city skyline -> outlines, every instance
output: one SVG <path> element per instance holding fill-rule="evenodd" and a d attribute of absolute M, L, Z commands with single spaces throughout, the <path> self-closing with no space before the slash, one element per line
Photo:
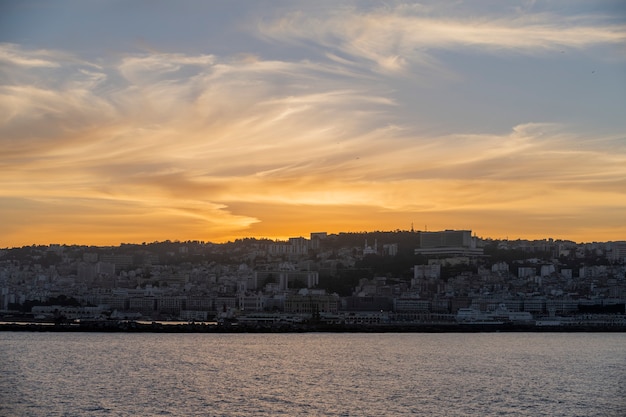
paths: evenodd
<path fill-rule="evenodd" d="M 539 239 L 549 237 L 580 242 L 626 240 L 626 119 L 626 30 L 623 25 L 625 7 L 617 1 L 539 1 L 450 3 L 430 2 L 347 2 L 338 6 L 330 2 L 209 2 L 93 3 L 69 1 L 5 1 L 0 9 L 0 248 L 49 243 L 99 245 L 171 240 L 227 241 L 245 237 L 281 239 L 317 231 L 332 233 L 371 230 L 421 230 L 470 229 L 482 238 Z"/>

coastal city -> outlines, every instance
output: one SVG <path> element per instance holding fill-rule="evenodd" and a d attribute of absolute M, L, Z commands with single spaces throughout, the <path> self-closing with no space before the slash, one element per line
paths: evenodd
<path fill-rule="evenodd" d="M 4 322 L 63 324 L 126 323 L 199 323 L 251 329 L 288 328 L 314 324 L 328 326 L 400 326 L 423 325 L 477 326 L 512 325 L 557 328 L 570 326 L 626 328 L 626 242 L 580 243 L 562 240 L 501 240 L 478 238 L 471 230 L 330 233 L 320 232 L 284 240 L 248 238 L 220 244 L 196 241 L 168 241 L 104 247 L 53 244 L 0 250 L 0 320 Z"/>

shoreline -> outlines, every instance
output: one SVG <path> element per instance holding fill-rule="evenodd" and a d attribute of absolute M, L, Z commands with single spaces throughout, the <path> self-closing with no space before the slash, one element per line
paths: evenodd
<path fill-rule="evenodd" d="M 573 325 L 541 326 L 509 323 L 499 324 L 420 323 L 359 325 L 312 323 L 277 325 L 270 326 L 243 324 L 213 324 L 201 323 L 167 324 L 163 322 L 143 323 L 132 321 L 109 322 L 105 321 L 63 324 L 48 323 L 16 322 L 0 324 L 0 332 L 8 331 L 13 332 L 105 332 L 128 333 L 310 333 L 314 332 L 335 333 L 484 333 L 507 332 L 525 332 L 544 333 L 548 332 L 569 333 L 586 332 L 601 333 L 605 332 L 616 333 L 626 332 L 626 326 L 620 325 L 593 325 L 577 324 Z"/>

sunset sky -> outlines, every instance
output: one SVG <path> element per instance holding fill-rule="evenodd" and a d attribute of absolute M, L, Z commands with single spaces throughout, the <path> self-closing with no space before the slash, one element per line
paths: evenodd
<path fill-rule="evenodd" d="M 111 245 L 169 240 L 198 240 L 221 242 L 241 237 L 284 238 L 318 232 L 408 230 L 470 229 L 479 236 L 497 238 L 554 238 L 588 241 L 626 240 L 626 4 L 622 1 L 353 1 L 57 1 L 3 0 L 0 7 L 0 247 L 53 243 Z"/>

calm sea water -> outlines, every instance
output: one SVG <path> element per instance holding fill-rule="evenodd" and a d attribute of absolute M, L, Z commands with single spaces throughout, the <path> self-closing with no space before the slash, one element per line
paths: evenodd
<path fill-rule="evenodd" d="M 23 333 L 1 332 L 0 337 L 0 416 L 8 416 L 281 416 L 392 416 L 409 415 L 444 416 L 626 416 L 626 334 L 551 334 L 527 333 L 435 334 L 114 334 L 102 333 Z"/>

